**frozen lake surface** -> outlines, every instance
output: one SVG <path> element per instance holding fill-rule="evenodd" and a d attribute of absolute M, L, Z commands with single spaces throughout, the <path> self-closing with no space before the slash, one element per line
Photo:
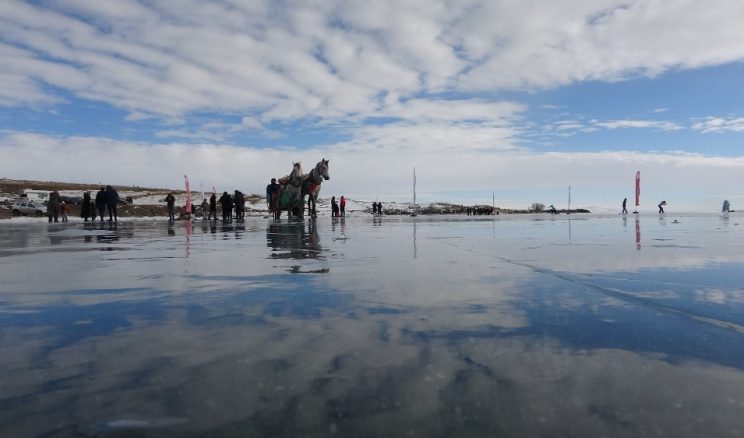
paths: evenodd
<path fill-rule="evenodd" d="M 244 224 L 124 221 L 117 226 L 4 221 L 0 226 L 0 437 L 117 435 L 158 436 L 483 436 L 744 436 L 744 216 L 732 215 L 620 216 L 440 218 L 357 217 L 273 223 L 270 219 L 248 218 Z"/>

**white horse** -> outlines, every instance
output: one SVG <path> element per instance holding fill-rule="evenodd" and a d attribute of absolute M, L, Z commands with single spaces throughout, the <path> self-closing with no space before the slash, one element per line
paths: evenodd
<path fill-rule="evenodd" d="M 322 159 L 310 172 L 302 183 L 302 190 L 301 195 L 304 204 L 305 195 L 308 195 L 308 215 L 312 217 L 317 217 L 316 210 L 316 203 L 321 184 L 325 180 L 329 180 L 329 160 Z"/>

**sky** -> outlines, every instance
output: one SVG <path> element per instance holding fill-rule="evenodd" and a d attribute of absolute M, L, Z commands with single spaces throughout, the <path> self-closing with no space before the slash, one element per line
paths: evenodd
<path fill-rule="evenodd" d="M 345 195 L 357 200 L 410 201 L 414 168 L 419 202 L 437 201 L 525 208 L 535 201 L 565 209 L 570 185 L 573 206 L 600 211 L 618 210 L 623 198 L 633 199 L 635 171 L 642 172 L 641 210 L 653 211 L 661 200 L 667 200 L 667 211 L 716 211 L 725 198 L 744 209 L 744 3 L 738 0 L 578 0 L 566 1 L 460 0 L 292 1 L 102 0 L 0 1 L 0 177 L 7 178 L 181 188 L 186 173 L 194 187 L 262 194 L 270 178 L 286 175 L 297 160 L 307 173 L 321 158 L 330 159 L 330 180 L 322 184 L 321 197 Z"/>

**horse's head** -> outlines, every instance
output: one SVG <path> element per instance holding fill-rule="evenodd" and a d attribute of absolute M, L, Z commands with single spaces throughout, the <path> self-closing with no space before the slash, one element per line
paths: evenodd
<path fill-rule="evenodd" d="M 290 176 L 293 177 L 301 177 L 302 175 L 302 170 L 301 163 L 299 162 L 293 162 L 293 169 Z"/>
<path fill-rule="evenodd" d="M 293 169 L 289 176 L 289 180 L 292 185 L 296 186 L 300 184 L 303 178 L 302 168 L 300 162 L 293 162 Z"/>
<path fill-rule="evenodd" d="M 330 179 L 329 172 L 329 160 L 322 159 L 317 165 L 316 168 L 325 181 Z"/>

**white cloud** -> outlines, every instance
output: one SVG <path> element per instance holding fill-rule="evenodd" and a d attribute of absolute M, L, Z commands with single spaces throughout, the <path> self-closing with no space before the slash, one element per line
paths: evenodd
<path fill-rule="evenodd" d="M 636 128 L 648 128 L 666 131 L 670 131 L 684 129 L 683 127 L 675 123 L 668 121 L 646 120 L 611 120 L 609 121 L 593 123 L 597 126 L 609 129 Z"/>
<path fill-rule="evenodd" d="M 654 207 L 660 199 L 666 199 L 676 211 L 687 209 L 714 211 L 720 208 L 721 196 L 735 200 L 744 167 L 744 157 L 715 157 L 685 153 L 595 152 L 575 153 L 536 153 L 521 149 L 514 143 L 511 129 L 494 127 L 452 129 L 430 125 L 397 124 L 377 127 L 365 127 L 351 133 L 352 139 L 345 142 L 302 149 L 290 147 L 253 148 L 217 143 L 188 144 L 176 143 L 138 143 L 91 137 L 62 137 L 7 131 L 0 134 L 0 175 L 13 178 L 57 180 L 167 187 L 180 187 L 183 174 L 188 174 L 192 181 L 217 186 L 221 190 L 239 188 L 246 192 L 261 192 L 271 177 L 284 175 L 290 170 L 292 161 L 300 160 L 307 170 L 323 157 L 331 160 L 331 180 L 324 184 L 322 197 L 343 193 L 355 199 L 372 199 L 377 194 L 385 200 L 409 200 L 412 166 L 417 168 L 419 195 L 422 201 L 467 199 L 474 192 L 490 193 L 496 190 L 498 205 L 523 208 L 531 202 L 565 198 L 565 188 L 572 184 L 575 205 L 616 207 L 623 197 L 631 197 L 635 170 L 641 170 L 643 180 L 642 206 Z"/>
<path fill-rule="evenodd" d="M 744 132 L 744 117 L 708 117 L 701 121 L 697 122 L 693 124 L 692 129 L 705 133 L 718 132 L 724 132 L 728 131 L 733 132 Z"/>
<path fill-rule="evenodd" d="M 131 112 L 136 119 L 147 113 L 177 120 L 188 113 L 210 111 L 255 115 L 262 123 L 311 117 L 323 119 L 357 119 L 397 111 L 413 98 L 432 100 L 435 93 L 549 87 L 586 80 L 617 80 L 636 75 L 654 76 L 668 70 L 720 64 L 744 59 L 744 38 L 739 30 L 744 4 L 737 1 L 645 1 L 578 0 L 567 3 L 485 1 L 333 1 L 286 3 L 268 1 L 215 3 L 163 0 L 146 3 L 126 0 L 110 3 L 67 0 L 38 5 L 21 2 L 1 2 L 0 11 L 0 51 L 6 61 L 0 68 L 0 105 L 50 104 L 59 98 L 47 85 L 67 90 L 80 97 L 102 101 Z"/>

